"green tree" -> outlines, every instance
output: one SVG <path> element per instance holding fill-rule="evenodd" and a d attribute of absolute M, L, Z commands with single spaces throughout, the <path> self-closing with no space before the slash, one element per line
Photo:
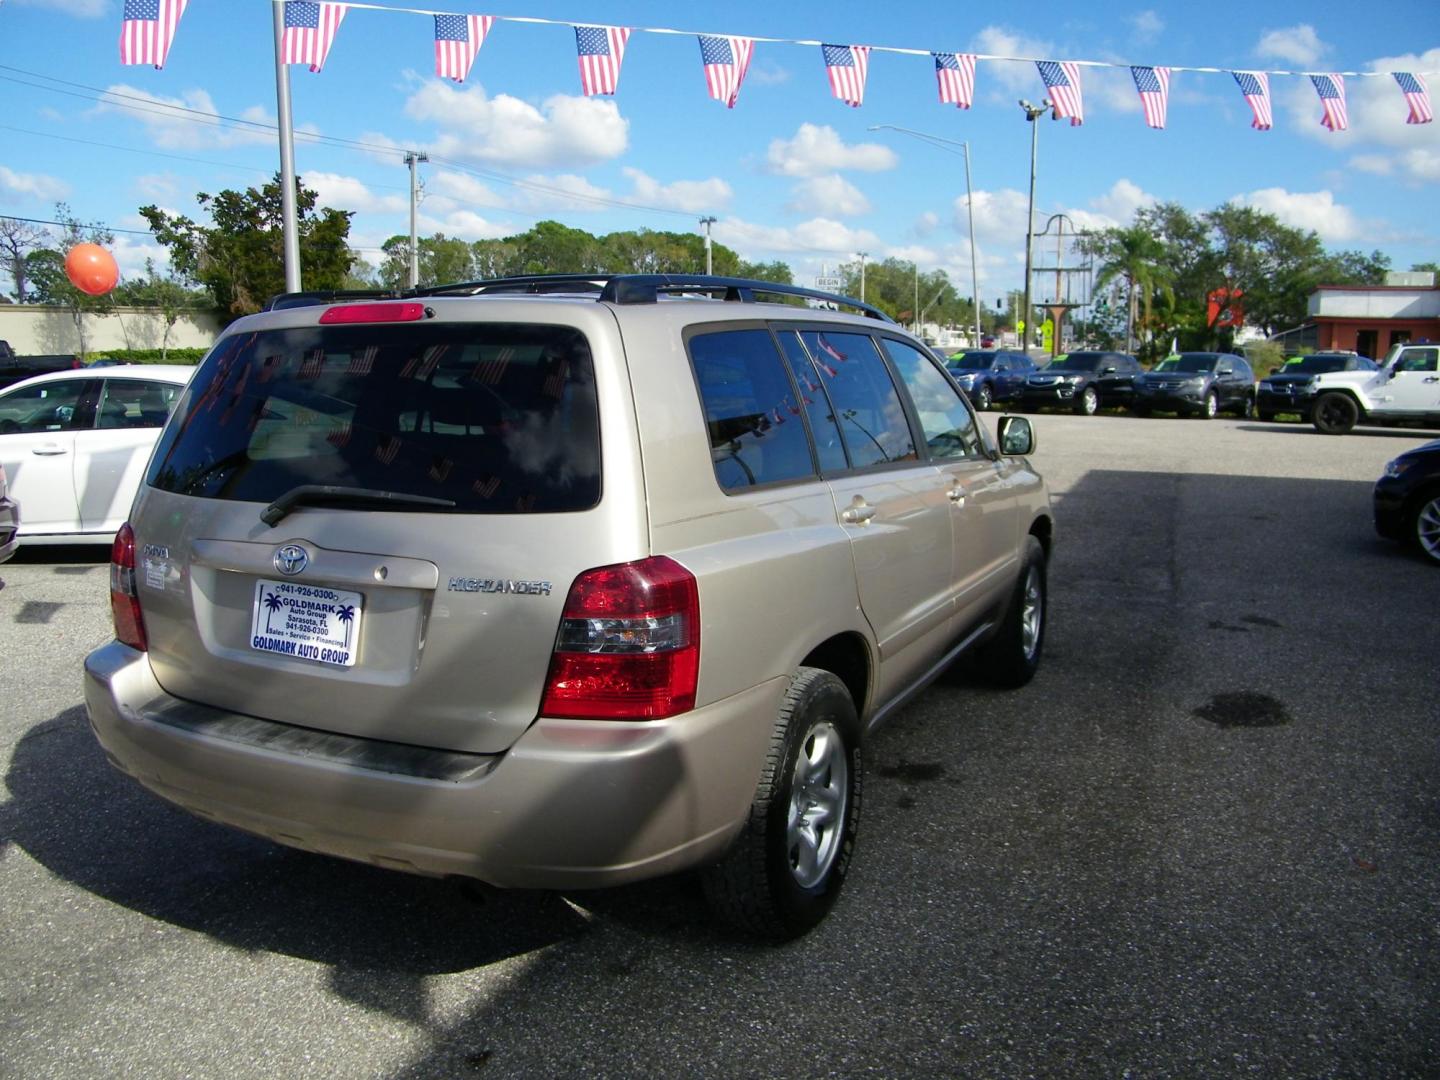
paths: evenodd
<path fill-rule="evenodd" d="M 23 304 L 27 302 L 27 291 L 28 273 L 26 259 L 30 253 L 43 247 L 48 239 L 47 231 L 34 224 L 11 218 L 0 217 L 0 269 L 10 276 L 12 283 L 12 295 L 16 303 Z"/>
<path fill-rule="evenodd" d="M 441 232 L 432 236 L 417 238 L 418 258 L 417 262 L 419 285 L 426 286 L 463 282 L 476 279 L 475 253 L 471 244 L 463 240 L 445 237 Z M 385 256 L 377 274 L 380 282 L 386 288 L 402 289 L 409 286 L 410 260 L 409 235 L 400 235 L 389 238 L 382 246 Z"/>
<path fill-rule="evenodd" d="M 175 325 L 187 313 L 209 306 L 208 295 L 201 291 L 189 290 L 173 278 L 159 274 L 153 260 L 146 259 L 145 277 L 139 280 L 122 283 L 113 294 L 116 305 L 151 309 L 161 319 L 163 327 L 160 346 L 161 362 L 168 362 L 169 341 Z M 123 317 L 118 315 L 121 319 L 122 328 L 126 328 Z M 130 337 L 127 331 L 127 345 Z"/>
<path fill-rule="evenodd" d="M 270 297 L 285 290 L 281 184 L 278 177 L 258 189 L 251 187 L 242 192 L 227 189 L 216 195 L 198 193 L 197 200 L 212 222 L 207 226 L 182 215 L 169 215 L 152 205 L 140 208 L 158 242 L 168 249 L 172 267 L 181 279 L 203 285 L 224 317 L 233 318 L 258 311 Z M 351 254 L 347 244 L 351 213 L 326 208 L 316 212 L 316 192 L 305 189 L 297 178 L 296 212 L 302 279 L 306 289 L 331 289 L 344 287 L 350 268 Z"/>
<path fill-rule="evenodd" d="M 1174 294 L 1165 243 L 1146 227 L 1138 224 L 1125 228 L 1106 229 L 1084 245 L 1100 262 L 1095 281 L 1095 291 L 1104 290 L 1112 281 L 1124 282 L 1126 298 L 1125 334 L 1128 348 L 1139 332 L 1143 340 L 1140 351 L 1143 356 L 1153 353 L 1156 330 L 1163 331 L 1174 312 Z M 1167 318 L 1155 319 L 1157 305 Z"/>

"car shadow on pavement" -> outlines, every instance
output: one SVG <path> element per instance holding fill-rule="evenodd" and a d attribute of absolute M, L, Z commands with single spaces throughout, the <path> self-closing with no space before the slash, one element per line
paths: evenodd
<path fill-rule="evenodd" d="M 1399 439 L 1432 439 L 1440 437 L 1440 433 L 1432 429 L 1425 429 L 1405 427 L 1380 427 L 1366 426 L 1362 424 L 1356 427 L 1351 434 L 1372 437 Z M 1328 438 L 1332 436 L 1321 436 L 1310 423 L 1285 422 L 1237 424 L 1237 430 L 1270 434 L 1291 435 L 1302 435 Z"/>
<path fill-rule="evenodd" d="M 6 777 L 9 800 L 0 804 L 0 859 L 17 847 L 52 873 L 92 893 L 144 915 L 210 936 L 237 949 L 275 952 L 332 966 L 338 993 L 403 1016 L 416 995 L 397 993 L 396 982 L 417 984 L 428 975 L 461 971 L 517 956 L 584 932 L 587 921 L 559 897 L 543 893 L 515 892 L 482 895 L 451 882 L 414 876 L 293 850 L 192 816 L 156 797 L 112 767 L 91 733 L 83 707 L 74 707 L 29 730 L 14 747 Z"/>

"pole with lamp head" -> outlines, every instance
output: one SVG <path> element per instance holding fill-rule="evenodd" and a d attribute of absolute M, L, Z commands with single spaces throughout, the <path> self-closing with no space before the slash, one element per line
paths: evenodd
<path fill-rule="evenodd" d="M 1028 352 L 1028 337 L 1030 330 L 1031 286 L 1033 231 L 1038 132 L 1036 122 L 1053 104 L 1046 98 L 1037 107 L 1022 98 L 1019 103 L 1032 130 L 1026 235 L 1024 283 L 1022 309 L 1018 320 L 1023 326 L 1021 333 L 1021 349 Z"/>

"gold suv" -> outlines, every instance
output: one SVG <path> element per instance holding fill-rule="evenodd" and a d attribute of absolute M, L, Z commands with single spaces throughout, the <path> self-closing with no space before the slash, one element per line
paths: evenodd
<path fill-rule="evenodd" d="M 288 296 L 229 327 L 204 360 L 161 437 L 112 561 L 116 640 L 89 655 L 84 686 L 93 728 L 114 763 L 156 793 L 198 814 L 293 846 L 420 874 L 470 876 L 500 887 L 590 888 L 698 867 L 721 917 L 772 940 L 802 934 L 828 911 L 844 881 L 858 833 L 864 741 L 879 724 L 965 650 L 979 650 L 988 676 L 1011 687 L 1028 682 L 1041 658 L 1053 524 L 1046 486 L 1026 461 L 1034 436 L 1026 418 L 1002 418 L 996 447 L 938 358 L 873 307 L 799 288 L 729 278 L 512 278 L 388 296 Z"/>

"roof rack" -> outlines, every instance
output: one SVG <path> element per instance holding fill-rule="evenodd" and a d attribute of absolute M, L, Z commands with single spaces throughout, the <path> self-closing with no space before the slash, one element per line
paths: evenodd
<path fill-rule="evenodd" d="M 850 297 L 794 285 L 751 279 L 703 275 L 652 274 L 555 274 L 518 276 L 448 284 L 408 290 L 341 290 L 288 293 L 271 298 L 263 310 L 276 310 L 358 299 L 398 299 L 415 297 L 470 296 L 515 293 L 534 295 L 576 293 L 594 293 L 598 301 L 627 305 L 657 303 L 662 295 L 703 294 L 729 302 L 758 303 L 766 296 L 794 297 L 817 301 L 858 312 L 883 322 L 895 321 L 882 310 Z"/>
<path fill-rule="evenodd" d="M 260 310 L 269 311 L 336 303 L 343 301 L 373 299 L 401 299 L 404 292 L 388 289 L 340 289 L 306 291 L 278 294 L 270 298 Z"/>

